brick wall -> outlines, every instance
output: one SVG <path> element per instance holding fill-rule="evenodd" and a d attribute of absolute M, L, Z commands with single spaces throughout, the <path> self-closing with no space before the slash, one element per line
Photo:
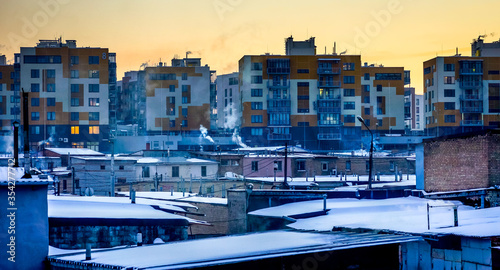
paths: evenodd
<path fill-rule="evenodd" d="M 477 188 L 486 188 L 500 182 L 500 162 L 499 139 L 497 134 L 486 134 L 480 135 L 441 140 L 425 142 L 424 147 L 424 187 L 426 192 L 435 192 L 461 190 Z"/>
<path fill-rule="evenodd" d="M 84 249 L 86 243 L 91 243 L 93 248 L 106 248 L 127 245 L 133 245 L 137 244 L 137 233 L 142 232 L 143 244 L 152 244 L 155 238 L 161 238 L 164 242 L 182 240 L 188 239 L 187 226 L 176 226 L 158 225 L 156 226 L 49 226 L 49 245 L 59 248 L 66 249 Z"/>
<path fill-rule="evenodd" d="M 207 236 L 220 235 L 224 235 L 228 234 L 228 209 L 227 205 L 221 204 L 200 203 L 194 202 L 188 202 L 191 204 L 199 208 L 196 210 L 189 209 L 191 210 L 188 212 L 194 212 L 206 215 L 205 216 L 187 215 L 189 217 L 194 219 L 206 221 L 206 222 L 210 223 L 210 226 L 202 225 L 191 225 L 189 234 L 196 238 Z"/>

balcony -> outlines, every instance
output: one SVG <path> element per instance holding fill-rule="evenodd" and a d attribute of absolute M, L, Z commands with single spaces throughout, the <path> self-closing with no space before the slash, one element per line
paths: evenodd
<path fill-rule="evenodd" d="M 339 107 L 330 107 L 320 106 L 322 107 L 318 107 L 318 113 L 339 113 L 341 112 L 341 108 Z"/>
<path fill-rule="evenodd" d="M 267 96 L 267 100 L 270 101 L 282 100 L 286 100 L 290 101 L 291 100 L 290 95 L 276 95 L 270 94 Z"/>
<path fill-rule="evenodd" d="M 317 138 L 319 140 L 341 140 L 342 138 L 341 133 L 318 133 Z"/>
<path fill-rule="evenodd" d="M 268 113 L 291 113 L 291 103 L 290 99 L 269 99 L 267 105 L 267 109 Z"/>
<path fill-rule="evenodd" d="M 337 75 L 341 73 L 341 71 L 340 67 L 318 67 L 317 72 L 317 74 L 324 75 Z"/>
<path fill-rule="evenodd" d="M 483 107 L 481 106 L 472 106 L 468 107 L 461 107 L 461 113 L 483 113 Z"/>
<path fill-rule="evenodd" d="M 339 95 L 328 95 L 324 94 L 326 95 L 318 95 L 317 98 L 319 100 L 341 100 L 341 96 Z"/>
<path fill-rule="evenodd" d="M 268 67 L 267 69 L 267 73 L 270 74 L 290 74 L 290 67 Z"/>
<path fill-rule="evenodd" d="M 477 94 L 473 94 L 469 95 L 460 95 L 460 100 L 465 101 L 482 101 L 482 96 L 481 96 Z"/>
<path fill-rule="evenodd" d="M 480 81 L 460 81 L 460 87 L 463 88 L 469 89 L 472 88 L 479 88 L 483 86 L 483 84 L 482 80 Z"/>
<path fill-rule="evenodd" d="M 318 81 L 317 86 L 319 88 L 340 88 L 341 86 L 341 82 L 339 81 Z"/>
<path fill-rule="evenodd" d="M 268 134 L 268 140 L 289 140 L 287 141 L 291 140 L 291 134 Z"/>
<path fill-rule="evenodd" d="M 342 124 L 343 123 L 337 120 L 318 120 L 318 126 L 327 127 L 332 127 L 341 126 Z"/>
<path fill-rule="evenodd" d="M 282 82 L 274 84 L 272 80 L 268 80 L 270 81 L 267 81 L 267 87 L 270 89 L 288 89 L 290 86 L 290 84 L 286 82 L 284 83 Z"/>
<path fill-rule="evenodd" d="M 463 120 L 462 122 L 461 120 L 461 125 L 464 126 L 483 126 L 483 121 L 481 120 Z"/>

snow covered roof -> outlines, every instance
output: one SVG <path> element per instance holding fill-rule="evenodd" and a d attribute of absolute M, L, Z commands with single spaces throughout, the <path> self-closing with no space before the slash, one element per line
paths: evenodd
<path fill-rule="evenodd" d="M 276 151 L 280 152 L 283 151 L 284 153 L 285 146 L 271 146 L 267 147 L 250 147 L 238 148 L 233 151 L 260 152 L 268 151 L 272 152 Z M 307 153 L 308 151 L 300 147 L 294 146 L 288 146 L 288 150 L 286 150 L 290 153 L 294 152 L 297 153 L 301 152 L 302 153 Z"/>
<path fill-rule="evenodd" d="M 106 265 L 133 269 L 183 269 L 195 267 L 205 267 L 270 258 L 346 249 L 353 247 L 364 247 L 405 242 L 420 241 L 420 237 L 401 235 L 375 234 L 356 234 L 340 232 L 322 233 L 314 233 L 283 231 L 268 232 L 194 240 L 173 242 L 164 244 L 120 249 L 114 249 L 102 251 L 92 251 L 92 260 L 85 260 L 85 253 L 54 256 L 49 257 L 49 261 L 56 261 L 61 263 L 76 264 Z"/>
<path fill-rule="evenodd" d="M 217 163 L 216 161 L 203 159 L 195 158 L 176 157 L 164 158 L 145 157 L 137 160 L 137 165 L 152 164 L 190 164 L 194 165 L 195 164 L 212 165 L 216 165 Z"/>
<path fill-rule="evenodd" d="M 75 196 L 71 195 L 65 196 L 59 196 L 49 195 L 47 199 L 51 200 L 70 201 L 91 202 L 120 203 L 125 204 L 130 204 L 131 202 L 130 198 L 126 197 L 114 197 L 92 196 Z M 157 206 L 161 209 L 170 212 L 174 213 L 175 212 L 183 213 L 187 212 L 182 208 L 172 204 L 167 201 L 153 200 L 152 199 L 136 198 L 136 204 L 142 205 Z"/>
<path fill-rule="evenodd" d="M 83 222 L 100 224 L 104 221 L 120 224 L 125 222 L 138 223 L 144 224 L 153 222 L 174 223 L 186 226 L 190 223 L 203 223 L 196 220 L 154 209 L 153 207 L 146 205 L 126 203 L 92 202 L 88 202 L 64 200 L 51 200 L 48 200 L 48 212 L 49 222 L 68 225 L 72 224 L 76 225 Z"/>
<path fill-rule="evenodd" d="M 79 156 L 75 157 L 71 157 L 75 159 L 87 160 L 92 161 L 92 160 L 99 161 L 110 161 L 112 157 L 108 156 Z M 114 161 L 136 161 L 140 158 L 137 157 L 121 156 L 115 156 L 114 159 Z"/>
<path fill-rule="evenodd" d="M 104 154 L 87 148 L 46 148 L 46 150 L 53 152 L 60 155 L 68 155 L 68 153 L 71 155 L 93 155 L 104 156 Z"/>
<path fill-rule="evenodd" d="M 9 173 L 12 175 L 16 185 L 44 185 L 51 184 L 53 181 L 52 177 L 48 175 L 32 175 L 31 178 L 20 178 L 24 176 L 24 167 L 0 167 L 0 185 L 8 185 L 9 181 Z"/>
<path fill-rule="evenodd" d="M 183 201 L 195 203 L 218 204 L 221 205 L 227 205 L 228 201 L 227 198 L 206 197 L 192 196 L 190 197 L 183 198 L 176 200 L 179 201 Z"/>
<path fill-rule="evenodd" d="M 436 200 L 431 200 L 412 197 L 379 200 L 359 199 L 327 199 L 327 208 L 331 210 L 326 215 L 303 219 L 299 219 L 294 223 L 288 225 L 289 227 L 301 230 L 329 231 L 333 228 L 360 228 L 420 234 L 449 234 L 478 237 L 500 236 L 500 207 L 477 209 L 463 205 L 459 202 Z M 303 202 L 292 203 L 251 212 L 250 215 L 281 217 L 313 212 L 323 210 L 323 199 Z M 453 227 L 454 220 L 453 209 L 458 204 L 458 227 Z M 430 211 L 430 231 L 427 226 L 427 206 L 428 202 L 431 206 Z"/>
<path fill-rule="evenodd" d="M 197 209 L 197 207 L 191 204 L 183 202 L 174 201 L 174 200 L 182 198 L 196 195 L 196 193 L 189 193 L 185 192 L 183 196 L 183 192 L 167 192 L 163 191 L 155 192 L 143 192 L 139 191 L 137 192 L 136 193 L 136 198 L 154 199 L 155 200 L 166 201 L 166 203 L 177 206 L 185 208 L 193 208 Z M 117 192 L 121 195 L 129 196 L 129 192 Z"/>

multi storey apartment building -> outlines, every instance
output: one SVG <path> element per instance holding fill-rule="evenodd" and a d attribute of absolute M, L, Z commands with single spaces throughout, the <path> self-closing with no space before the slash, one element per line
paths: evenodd
<path fill-rule="evenodd" d="M 215 95 L 215 86 L 213 86 L 211 79 L 212 73 L 208 65 L 201 66 L 201 58 L 191 58 L 177 59 L 173 58 L 171 66 L 166 66 L 162 63 L 155 67 L 146 67 L 144 72 L 145 107 L 146 113 L 145 129 L 149 135 L 174 134 L 188 134 L 195 131 L 199 134 L 200 126 L 210 129 L 211 125 L 211 116 L 214 105 L 211 101 L 215 100 L 215 96 L 211 99 L 211 95 Z"/>
<path fill-rule="evenodd" d="M 0 64 L 0 135 L 9 135 L 12 130 L 12 122 L 15 120 L 19 120 L 19 110 L 20 100 L 18 88 L 19 88 L 19 76 L 15 69 L 14 65 L 6 65 L 5 61 L 3 61 L 3 64 Z"/>
<path fill-rule="evenodd" d="M 224 129 L 230 131 L 237 127 L 240 127 L 241 123 L 241 104 L 239 88 L 239 76 L 238 72 L 234 72 L 229 74 L 217 75 L 216 83 L 217 93 L 217 128 Z"/>
<path fill-rule="evenodd" d="M 490 128 L 497 128 L 500 123 L 500 54 L 494 54 L 495 50 L 490 51 L 490 47 L 495 48 L 495 46 L 486 46 L 482 43 L 478 45 L 476 40 L 472 45 L 473 54 L 478 56 L 471 57 L 458 55 L 447 57 L 437 57 L 424 62 L 424 102 L 426 133 L 432 136 L 439 136 L 480 130 Z M 488 56 L 480 56 L 483 50 L 488 51 Z"/>
<path fill-rule="evenodd" d="M 116 103 L 116 55 L 105 48 L 77 47 L 75 40 L 67 40 L 65 44 L 60 40 L 42 40 L 34 47 L 22 47 L 16 57 L 16 63 L 19 67 L 21 91 L 28 92 L 29 106 L 30 141 L 32 148 L 37 149 L 41 146 L 73 147 L 78 148 L 84 147 L 100 151 L 109 151 L 109 140 L 115 130 Z"/>
<path fill-rule="evenodd" d="M 405 115 L 405 119 L 406 125 L 405 123 L 406 134 L 419 133 L 424 130 L 424 126 L 423 99 L 423 95 L 416 94 L 415 87 L 405 87 L 405 96 L 404 100 L 405 104 L 404 111 Z"/>
<path fill-rule="evenodd" d="M 334 149 L 356 149 L 360 147 L 362 135 L 370 135 L 357 119 L 357 115 L 362 117 L 373 132 L 404 133 L 404 67 L 389 67 L 361 64 L 361 57 L 357 55 L 319 55 L 315 54 L 314 38 L 304 42 L 295 42 L 289 37 L 286 41 L 287 55 L 246 55 L 239 60 L 239 86 L 242 108 L 241 133 L 248 145 L 281 145 L 285 142 L 302 145 L 306 148 L 327 150 Z"/>

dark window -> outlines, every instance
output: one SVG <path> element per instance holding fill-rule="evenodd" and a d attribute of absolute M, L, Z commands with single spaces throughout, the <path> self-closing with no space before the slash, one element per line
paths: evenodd
<path fill-rule="evenodd" d="M 89 84 L 89 92 L 99 92 L 99 84 Z"/>
<path fill-rule="evenodd" d="M 351 161 L 349 160 L 347 161 L 346 162 L 346 171 L 351 171 Z"/>
<path fill-rule="evenodd" d="M 355 108 L 355 102 L 344 102 L 344 110 L 354 110 Z"/>
<path fill-rule="evenodd" d="M 72 56 L 70 57 L 71 61 L 71 64 L 74 65 L 79 64 L 79 56 Z"/>
<path fill-rule="evenodd" d="M 344 76 L 343 79 L 343 83 L 346 84 L 354 84 L 355 82 L 355 76 Z"/>
<path fill-rule="evenodd" d="M 89 63 L 90 65 L 95 64 L 99 64 L 99 56 L 89 56 Z"/>
<path fill-rule="evenodd" d="M 370 92 L 370 85 L 362 85 L 362 88 L 363 92 Z"/>
<path fill-rule="evenodd" d="M 89 121 L 99 121 L 99 112 L 89 112 Z"/>
<path fill-rule="evenodd" d="M 206 177 L 207 175 L 207 167 L 205 166 L 201 166 L 201 175 L 202 177 Z"/>
<path fill-rule="evenodd" d="M 39 113 L 40 112 L 31 112 L 31 120 L 34 121 L 38 121 L 40 116 Z"/>
<path fill-rule="evenodd" d="M 71 92 L 74 93 L 78 93 L 79 91 L 79 84 L 71 84 Z"/>
<path fill-rule="evenodd" d="M 188 78 L 188 74 L 186 73 L 182 73 L 182 80 L 187 80 Z"/>
<path fill-rule="evenodd" d="M 455 115 L 445 115 L 444 119 L 445 123 L 455 123 Z"/>
<path fill-rule="evenodd" d="M 71 112 L 71 121 L 79 121 L 79 112 Z"/>
<path fill-rule="evenodd" d="M 306 160 L 297 160 L 296 167 L 297 165 L 297 170 L 300 171 L 304 171 L 306 170 L 305 161 Z"/>
<path fill-rule="evenodd" d="M 262 110 L 263 108 L 263 103 L 261 102 L 251 102 L 251 109 L 254 110 Z"/>
<path fill-rule="evenodd" d="M 39 98 L 31 98 L 31 106 L 38 107 L 39 105 Z"/>
<path fill-rule="evenodd" d="M 377 91 L 380 92 L 382 91 L 382 85 L 377 85 L 376 88 L 377 86 Z"/>
<path fill-rule="evenodd" d="M 402 74 L 400 73 L 376 73 L 375 76 L 375 80 L 401 80 L 402 78 Z"/>
<path fill-rule="evenodd" d="M 54 106 L 56 105 L 55 98 L 47 98 L 47 106 Z"/>
<path fill-rule="evenodd" d="M 254 97 L 262 97 L 263 95 L 263 90 L 261 89 L 251 89 L 251 96 Z"/>
<path fill-rule="evenodd" d="M 455 102 L 445 102 L 444 105 L 444 109 L 447 110 L 455 110 Z"/>
<path fill-rule="evenodd" d="M 344 96 L 355 96 L 355 89 L 344 89 Z"/>
<path fill-rule="evenodd" d="M 258 161 L 252 161 L 251 164 L 251 170 L 255 172 L 257 172 L 259 170 L 258 165 Z"/>
<path fill-rule="evenodd" d="M 309 82 L 297 82 L 297 87 L 309 87 Z"/>
<path fill-rule="evenodd" d="M 445 89 L 444 92 L 444 97 L 455 97 L 455 89 Z"/>
<path fill-rule="evenodd" d="M 105 170 L 105 165 L 100 165 L 100 169 L 103 170 Z"/>
<path fill-rule="evenodd" d="M 370 103 L 370 96 L 364 96 L 364 101 L 363 99 L 364 103 Z"/>
<path fill-rule="evenodd" d="M 181 111 L 182 116 L 187 117 L 188 113 L 188 109 L 186 108 L 182 108 Z"/>
<path fill-rule="evenodd" d="M 171 92 L 175 92 L 175 85 L 169 85 L 169 91 Z"/>
<path fill-rule="evenodd" d="M 251 69 L 252 70 L 262 70 L 262 63 L 260 62 L 254 62 L 253 64 L 252 62 Z"/>
<path fill-rule="evenodd" d="M 500 71 L 498 70 L 489 70 L 488 73 L 490 75 L 499 75 L 500 73 Z"/>
<path fill-rule="evenodd" d="M 263 122 L 263 118 L 262 115 L 251 115 L 251 122 L 254 123 L 261 123 Z"/>
<path fill-rule="evenodd" d="M 32 69 L 31 72 L 31 78 L 38 78 L 40 77 L 40 73 L 38 69 Z"/>
<path fill-rule="evenodd" d="M 297 69 L 297 73 L 309 73 L 309 69 Z"/>
<path fill-rule="evenodd" d="M 355 115 L 344 115 L 344 122 L 347 123 L 355 123 Z"/>
<path fill-rule="evenodd" d="M 431 67 L 427 67 L 425 68 L 424 69 L 424 76 L 426 74 L 430 74 L 431 72 Z"/>
<path fill-rule="evenodd" d="M 444 64 L 444 71 L 455 71 L 455 65 L 453 64 Z"/>
<path fill-rule="evenodd" d="M 364 114 L 366 115 L 370 115 L 370 108 L 364 108 Z"/>
<path fill-rule="evenodd" d="M 142 176 L 148 178 L 150 177 L 150 168 L 147 166 L 143 166 L 142 169 Z"/>
<path fill-rule="evenodd" d="M 80 105 L 79 102 L 79 98 L 71 98 L 71 106 L 75 107 Z"/>
<path fill-rule="evenodd" d="M 252 76 L 251 79 L 251 83 L 254 84 L 261 84 L 262 82 L 262 76 Z"/>
<path fill-rule="evenodd" d="M 370 80 L 370 74 L 369 73 L 365 73 L 364 76 L 364 80 Z"/>

